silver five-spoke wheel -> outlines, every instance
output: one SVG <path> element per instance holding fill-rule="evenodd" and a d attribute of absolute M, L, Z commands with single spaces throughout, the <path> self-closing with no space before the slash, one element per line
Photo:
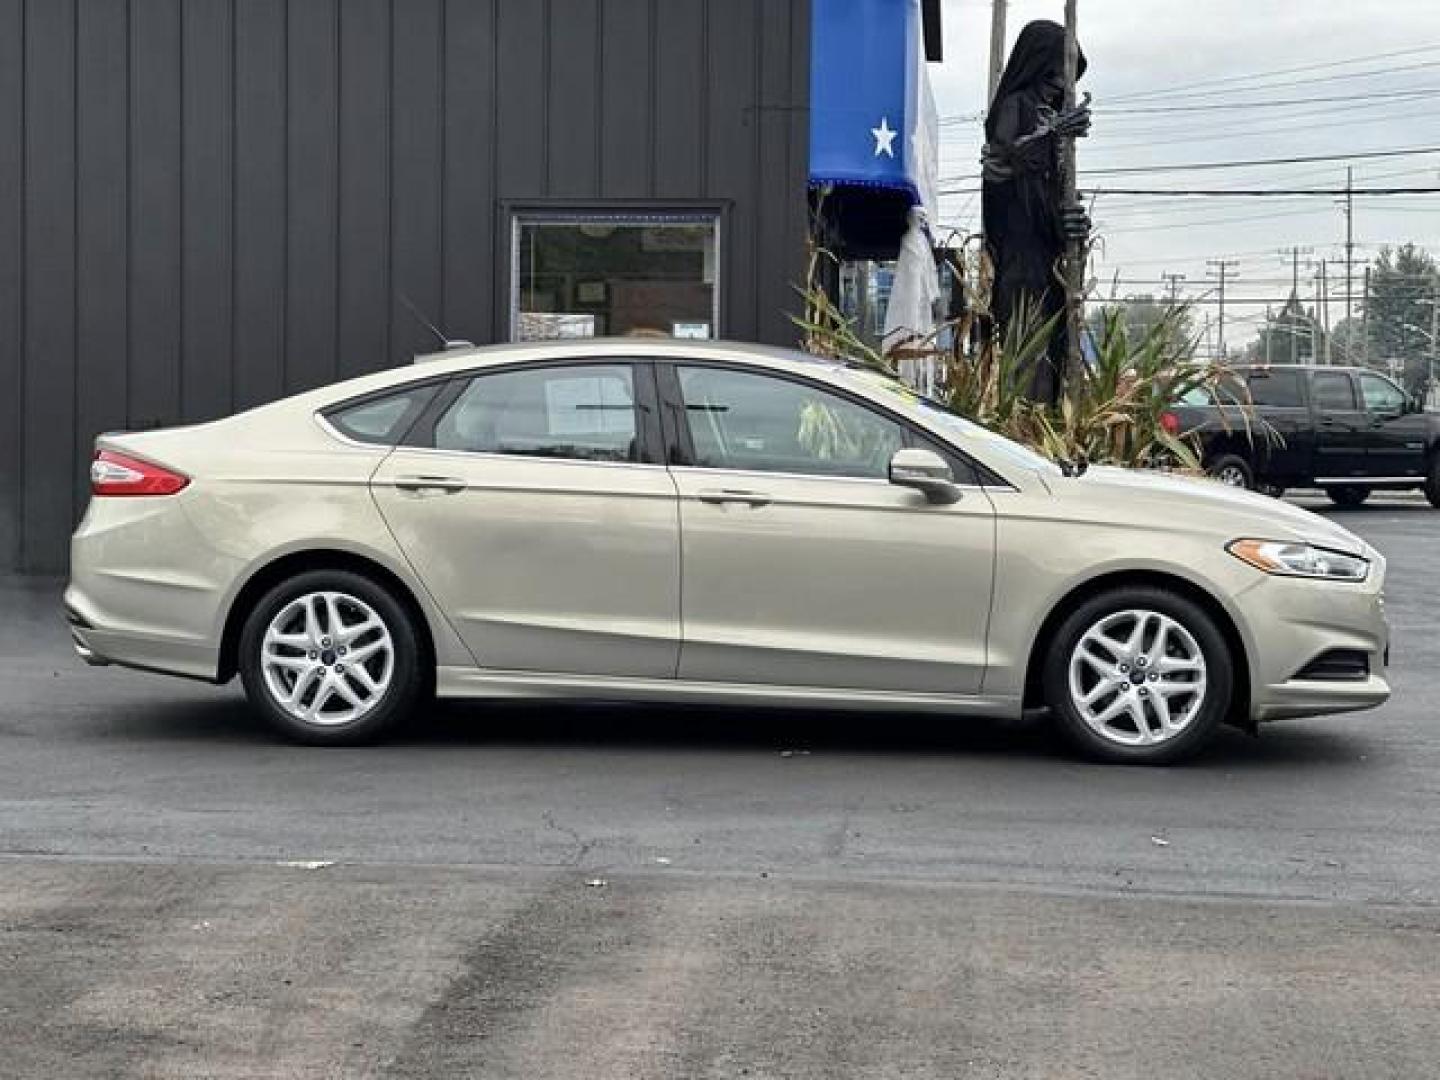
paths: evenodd
<path fill-rule="evenodd" d="M 262 639 L 260 665 L 266 688 L 279 708 L 303 723 L 323 726 L 349 724 L 365 715 L 385 697 L 395 670 L 395 646 L 390 629 L 374 608 L 363 600 L 341 591 L 308 592 L 286 603 L 269 622 Z"/>
<path fill-rule="evenodd" d="M 1213 475 L 1224 485 L 1242 488 L 1248 487 L 1246 474 L 1237 466 L 1230 465 L 1222 468 Z"/>
<path fill-rule="evenodd" d="M 1177 620 L 1159 611 L 1121 610 L 1101 618 L 1082 635 L 1072 651 L 1068 669 L 1069 694 L 1076 712 L 1089 728 L 1107 741 L 1125 746 L 1152 746 L 1172 740 L 1188 729 L 1205 702 L 1208 682 L 1205 657 L 1194 636 Z"/>

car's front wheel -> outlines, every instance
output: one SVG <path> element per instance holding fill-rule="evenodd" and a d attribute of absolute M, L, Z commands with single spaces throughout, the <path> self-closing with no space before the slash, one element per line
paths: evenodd
<path fill-rule="evenodd" d="M 297 741 L 319 745 L 346 745 L 369 741 L 406 717 L 417 704 L 427 688 L 419 637 L 411 617 L 390 592 L 368 578 L 350 571 L 306 571 L 273 587 L 252 609 L 243 627 L 239 645 L 239 670 L 249 702 L 278 730 Z"/>
<path fill-rule="evenodd" d="M 1166 764 L 1194 754 L 1214 733 L 1229 707 L 1233 685 L 1232 658 L 1224 636 L 1204 608 L 1178 593 L 1154 587 L 1127 587 L 1110 590 L 1086 600 L 1063 620 L 1048 652 L 1043 674 L 1046 698 L 1061 732 L 1083 753 L 1100 760 L 1139 764 Z"/>

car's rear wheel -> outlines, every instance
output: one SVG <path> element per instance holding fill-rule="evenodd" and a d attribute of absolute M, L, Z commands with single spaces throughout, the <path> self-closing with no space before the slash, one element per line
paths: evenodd
<path fill-rule="evenodd" d="M 1214 733 L 1229 707 L 1233 683 L 1233 659 L 1224 637 L 1207 611 L 1186 597 L 1158 587 L 1122 587 L 1091 597 L 1064 619 L 1047 654 L 1043 675 L 1046 699 L 1062 733 L 1084 754 L 1105 761 L 1139 764 L 1167 764 L 1194 754 Z"/>
<path fill-rule="evenodd" d="M 406 717 L 421 699 L 426 689 L 420 640 L 410 615 L 389 591 L 368 578 L 350 571 L 307 571 L 275 586 L 252 609 L 243 627 L 239 645 L 239 670 L 249 702 L 277 729 L 294 740 L 319 745 L 346 745 L 370 741 Z"/>
<path fill-rule="evenodd" d="M 1427 499 L 1434 508 L 1440 509 L 1440 454 L 1437 455 L 1431 464 L 1424 490 Z"/>
<path fill-rule="evenodd" d="M 1325 488 L 1325 492 L 1332 502 L 1341 507 L 1354 507 L 1362 505 L 1371 495 L 1372 489 L 1366 486 L 1354 485 L 1343 485 Z"/>
<path fill-rule="evenodd" d="M 1254 474 L 1249 464 L 1242 458 L 1236 455 L 1229 454 L 1222 456 L 1210 463 L 1206 471 L 1210 477 L 1228 486 L 1249 489 L 1254 489 Z"/>

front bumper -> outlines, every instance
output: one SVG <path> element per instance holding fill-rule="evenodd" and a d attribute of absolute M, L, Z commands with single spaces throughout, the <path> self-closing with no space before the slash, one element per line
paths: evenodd
<path fill-rule="evenodd" d="M 1376 707 L 1388 701 L 1391 691 L 1385 675 L 1390 636 L 1383 601 L 1384 559 L 1371 551 L 1374 566 L 1366 582 L 1350 584 L 1267 575 L 1236 597 L 1247 631 L 1251 665 L 1251 719 L 1256 722 L 1355 711 Z M 1332 650 L 1348 650 L 1365 654 L 1369 672 L 1361 679 L 1315 679 L 1300 676 L 1308 664 Z"/>

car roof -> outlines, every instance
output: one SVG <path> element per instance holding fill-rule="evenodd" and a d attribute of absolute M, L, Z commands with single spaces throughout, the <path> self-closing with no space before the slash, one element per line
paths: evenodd
<path fill-rule="evenodd" d="M 467 347 L 416 356 L 415 365 L 449 362 L 457 369 L 536 359 L 594 358 L 608 356 L 617 358 L 735 358 L 823 367 L 845 366 L 842 361 L 829 360 L 796 350 L 729 340 L 702 340 L 665 337 L 636 336 L 632 337 L 597 337 L 504 343 L 479 347 Z"/>
<path fill-rule="evenodd" d="M 808 375 L 836 384 L 853 385 L 847 374 L 866 370 L 860 365 L 777 347 L 729 341 L 628 337 L 598 337 L 558 341 L 552 340 L 458 348 L 417 356 L 413 364 L 395 367 L 329 385 L 283 399 L 283 403 L 318 409 L 423 380 L 442 378 L 504 365 L 573 359 L 596 360 L 728 360 L 773 370 Z"/>
<path fill-rule="evenodd" d="M 1370 374 L 1383 375 L 1384 373 L 1366 367 L 1354 365 L 1318 365 L 1252 362 L 1233 365 L 1234 370 L 1246 371 L 1318 371 L 1359 374 Z"/>

